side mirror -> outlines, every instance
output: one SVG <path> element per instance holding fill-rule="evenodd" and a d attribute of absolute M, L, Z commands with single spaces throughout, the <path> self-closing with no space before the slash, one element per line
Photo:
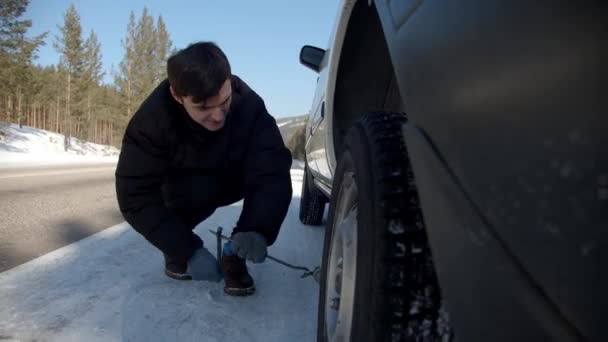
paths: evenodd
<path fill-rule="evenodd" d="M 300 52 L 300 63 L 318 73 L 320 71 L 320 67 L 321 63 L 326 51 L 322 49 L 307 45 L 303 46 Z"/>

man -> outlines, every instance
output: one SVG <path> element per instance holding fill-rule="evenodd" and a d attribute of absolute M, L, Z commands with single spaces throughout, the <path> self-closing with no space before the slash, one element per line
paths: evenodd
<path fill-rule="evenodd" d="M 116 188 L 119 207 L 126 220 L 153 245 L 163 252 L 165 259 L 165 274 L 173 279 L 218 281 L 225 276 L 225 292 L 231 295 L 250 295 L 256 290 L 245 263 L 246 259 L 256 262 L 264 262 L 267 247 L 275 241 L 291 200 L 292 191 L 290 177 L 291 155 L 284 145 L 275 121 L 267 112 L 263 100 L 240 79 L 232 75 L 229 63 L 223 52 L 214 43 L 202 42 L 193 44 L 172 56 L 167 63 L 168 78 L 155 89 L 133 116 L 126 129 L 116 172 Z M 217 208 L 237 202 L 244 198 L 243 208 L 230 242 L 225 243 L 219 271 L 214 256 L 203 246 L 203 242 L 193 231 L 196 225 L 211 215 Z"/>

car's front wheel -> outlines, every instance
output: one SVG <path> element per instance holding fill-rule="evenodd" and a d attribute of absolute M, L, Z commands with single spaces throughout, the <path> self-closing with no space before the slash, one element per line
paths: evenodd
<path fill-rule="evenodd" d="M 330 204 L 329 220 L 325 238 L 319 303 L 318 341 L 434 341 L 449 340 L 450 332 L 445 315 L 441 314 L 441 297 L 422 218 L 418 198 L 401 133 L 401 126 L 406 122 L 405 115 L 392 113 L 371 113 L 363 116 L 348 133 L 343 153 L 338 163 Z"/>

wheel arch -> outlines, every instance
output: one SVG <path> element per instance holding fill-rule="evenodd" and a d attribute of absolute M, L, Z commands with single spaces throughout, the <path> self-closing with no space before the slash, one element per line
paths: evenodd
<path fill-rule="evenodd" d="M 392 62 L 389 52 L 381 22 L 375 5 L 365 1 L 357 1 L 351 11 L 345 31 L 341 40 L 342 45 L 333 47 L 339 53 L 334 58 L 336 72 L 334 79 L 329 79 L 327 102 L 328 110 L 331 114 L 328 142 L 334 147 L 329 150 L 329 161 L 334 171 L 343 148 L 345 136 L 349 128 L 366 112 L 382 111 L 403 112 L 403 103 L 396 80 Z"/>

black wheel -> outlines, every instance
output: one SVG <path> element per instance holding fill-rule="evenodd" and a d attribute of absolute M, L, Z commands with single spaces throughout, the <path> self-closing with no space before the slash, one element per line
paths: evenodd
<path fill-rule="evenodd" d="M 346 138 L 344 151 L 339 160 L 335 176 L 324 246 L 318 320 L 318 341 L 449 341 L 451 335 L 446 316 L 441 308 L 441 298 L 414 181 L 400 129 L 406 121 L 404 114 L 386 113 L 365 114 L 350 130 Z"/>
<path fill-rule="evenodd" d="M 299 218 L 302 223 L 308 225 L 321 225 L 323 217 L 325 205 L 327 201 L 326 197 L 317 190 L 312 183 L 312 177 L 306 165 L 304 172 L 303 180 L 302 184 L 299 217 Z"/>

